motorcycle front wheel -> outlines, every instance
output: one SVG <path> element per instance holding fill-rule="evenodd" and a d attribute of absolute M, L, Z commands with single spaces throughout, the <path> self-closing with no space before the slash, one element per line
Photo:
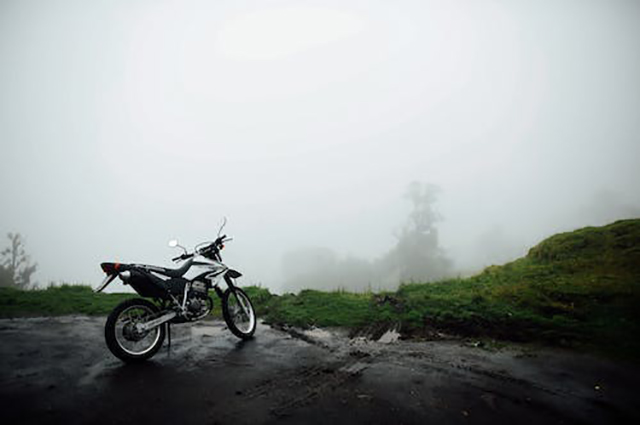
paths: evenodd
<path fill-rule="evenodd" d="M 255 312 L 252 304 L 249 298 L 245 292 L 239 288 L 228 288 L 224 293 L 222 299 L 222 308 L 223 316 L 228 327 L 231 332 L 238 337 L 245 340 L 251 339 L 255 331 L 257 322 Z"/>
<path fill-rule="evenodd" d="M 159 310 L 156 305 L 144 299 L 136 298 L 123 301 L 108 316 L 105 326 L 105 337 L 108 348 L 118 358 L 126 362 L 137 362 L 146 360 L 153 356 L 161 347 L 165 337 L 165 326 L 160 326 L 145 332 L 140 332 L 136 325 L 150 320 L 157 316 Z"/>

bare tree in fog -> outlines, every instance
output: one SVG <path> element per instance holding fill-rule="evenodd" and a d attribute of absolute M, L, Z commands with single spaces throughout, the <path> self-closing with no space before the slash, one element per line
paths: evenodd
<path fill-rule="evenodd" d="M 436 225 L 442 218 L 435 208 L 435 204 L 440 190 L 437 186 L 429 183 L 411 182 L 404 197 L 412 203 L 412 210 L 404 226 L 398 236 L 398 244 L 380 261 L 381 265 L 393 273 L 397 282 L 417 281 L 421 282 L 435 280 L 445 277 L 451 273 L 451 262 L 445 255 L 439 245 L 438 231 Z"/>
<path fill-rule="evenodd" d="M 24 243 L 22 237 L 19 233 L 8 233 L 8 238 L 10 242 L 10 246 L 4 249 L 0 254 L 0 286 L 12 286 L 21 289 L 31 289 L 31 277 L 37 268 L 37 263 L 32 263 L 24 248 Z"/>

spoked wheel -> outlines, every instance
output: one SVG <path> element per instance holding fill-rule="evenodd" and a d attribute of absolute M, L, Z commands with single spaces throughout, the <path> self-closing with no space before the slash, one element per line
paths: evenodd
<path fill-rule="evenodd" d="M 110 314 L 105 325 L 105 337 L 107 345 L 112 353 L 117 357 L 126 362 L 134 362 L 146 360 L 151 357 L 160 349 L 165 337 L 165 327 L 161 325 L 149 331 L 141 331 L 139 325 L 152 319 L 156 316 L 159 310 L 157 306 L 146 300 L 137 298 L 126 300 L 118 305 Z"/>
<path fill-rule="evenodd" d="M 235 287 L 233 289 L 229 288 L 224 292 L 222 299 L 222 306 L 223 316 L 229 328 L 233 334 L 242 339 L 251 339 L 256 329 L 256 318 L 253 306 L 247 294 L 239 288 Z"/>

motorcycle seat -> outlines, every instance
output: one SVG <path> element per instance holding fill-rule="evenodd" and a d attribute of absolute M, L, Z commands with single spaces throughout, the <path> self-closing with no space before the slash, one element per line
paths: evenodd
<path fill-rule="evenodd" d="M 141 265 L 139 266 L 151 272 L 155 272 L 166 276 L 172 278 L 179 278 L 183 276 L 189 269 L 192 265 L 193 259 L 188 259 L 182 266 L 176 269 L 165 268 L 156 266 Z"/>

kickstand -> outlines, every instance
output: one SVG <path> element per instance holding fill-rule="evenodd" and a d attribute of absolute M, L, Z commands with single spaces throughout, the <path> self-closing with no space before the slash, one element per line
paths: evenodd
<path fill-rule="evenodd" d="M 166 327 L 168 336 L 168 354 L 170 357 L 171 343 L 171 328 L 170 323 L 167 323 Z"/>

